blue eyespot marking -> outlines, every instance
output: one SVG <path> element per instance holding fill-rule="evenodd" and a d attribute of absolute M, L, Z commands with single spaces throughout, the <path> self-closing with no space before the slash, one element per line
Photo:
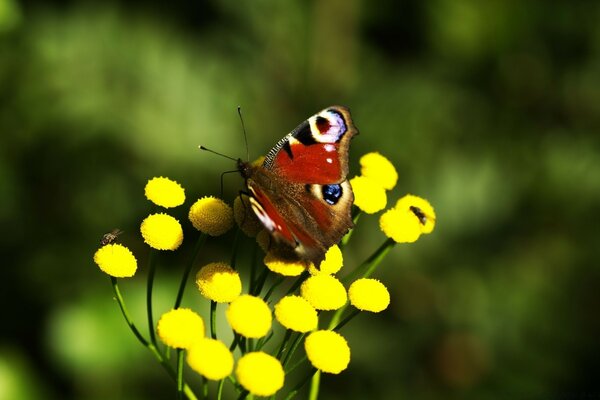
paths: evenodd
<path fill-rule="evenodd" d="M 321 191 L 322 189 L 322 194 L 323 198 L 327 203 L 331 205 L 335 205 L 339 200 L 342 196 L 343 192 L 342 188 L 340 184 L 332 184 L 328 185 L 323 185 Z"/>

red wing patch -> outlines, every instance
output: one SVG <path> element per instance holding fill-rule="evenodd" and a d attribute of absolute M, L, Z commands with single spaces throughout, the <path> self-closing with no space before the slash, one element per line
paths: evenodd
<path fill-rule="evenodd" d="M 250 198 L 251 205 L 253 210 L 266 229 L 273 233 L 274 232 L 278 232 L 284 240 L 288 242 L 291 245 L 295 246 L 296 241 L 292 233 L 289 229 L 284 219 L 280 214 L 272 203 L 264 193 L 255 187 L 249 186 L 250 191 L 252 192 L 252 196 Z"/>
<path fill-rule="evenodd" d="M 323 143 L 307 145 L 296 143 L 283 148 L 277 155 L 274 161 L 273 167 L 273 171 L 283 176 L 288 180 L 293 182 L 325 184 L 336 183 L 343 179 L 341 175 L 341 168 L 340 164 L 337 144 Z"/>

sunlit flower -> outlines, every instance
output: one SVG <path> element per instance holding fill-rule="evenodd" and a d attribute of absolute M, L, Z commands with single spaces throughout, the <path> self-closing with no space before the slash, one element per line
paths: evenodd
<path fill-rule="evenodd" d="M 349 180 L 354 194 L 354 204 L 363 211 L 368 214 L 372 214 L 384 209 L 387 203 L 387 198 L 385 190 L 378 182 L 363 176 L 357 176 Z"/>
<path fill-rule="evenodd" d="M 315 368 L 327 373 L 338 374 L 347 368 L 350 361 L 350 350 L 346 340 L 339 333 L 328 330 L 320 330 L 311 333 L 305 340 L 305 349 L 308 359 Z"/>
<path fill-rule="evenodd" d="M 200 316 L 190 309 L 186 308 L 177 308 L 163 314 L 158 322 L 157 329 L 158 337 L 168 346 L 174 348 L 188 349 L 202 338 L 204 337 L 204 322 Z"/>
<path fill-rule="evenodd" d="M 258 297 L 246 294 L 238 297 L 231 302 L 226 312 L 226 317 L 230 325 L 234 331 L 243 336 L 250 338 L 260 338 L 266 335 L 271 328 L 272 320 L 272 316 L 271 311 L 265 301 Z"/>
<path fill-rule="evenodd" d="M 331 275 L 319 274 L 310 277 L 303 282 L 300 289 L 302 297 L 306 299 L 316 310 L 335 310 L 340 308 L 347 302 L 347 294 L 345 289 L 341 282 Z"/>
<path fill-rule="evenodd" d="M 234 360 L 232 353 L 224 343 L 216 339 L 208 338 L 202 338 L 191 346 L 187 353 L 187 362 L 190 367 L 198 373 L 211 380 L 220 380 L 230 375 L 233 370 Z"/>
<path fill-rule="evenodd" d="M 384 234 L 398 243 L 411 243 L 417 240 L 422 233 L 430 233 L 433 229 L 435 225 L 435 214 L 430 204 L 425 200 L 415 196 L 407 195 L 400 199 L 394 207 L 388 210 L 381 216 L 379 221 L 380 227 Z"/>
<path fill-rule="evenodd" d="M 222 263 L 210 263 L 200 269 L 196 275 L 196 283 L 202 295 L 210 300 L 221 303 L 228 303 L 232 301 L 240 295 L 242 290 L 242 285 L 239 273 L 226 264 Z"/>
<path fill-rule="evenodd" d="M 290 295 L 282 298 L 274 307 L 274 313 L 277 320 L 285 327 L 294 331 L 301 332 L 308 332 L 316 328 L 318 323 L 318 318 L 317 313 L 313 306 L 311 306 L 309 302 L 300 296 Z"/>
<path fill-rule="evenodd" d="M 434 209 L 428 201 L 420 197 L 408 194 L 398 200 L 395 206 L 396 209 L 405 210 L 410 210 L 418 219 L 421 225 L 421 229 L 422 233 L 427 234 L 432 232 L 435 226 L 436 216 Z"/>
<path fill-rule="evenodd" d="M 271 252 L 269 252 L 264 258 L 263 262 L 271 272 L 277 273 L 284 276 L 298 276 L 308 268 L 309 263 L 304 261 L 298 260 L 288 260 L 288 259 L 279 257 Z"/>
<path fill-rule="evenodd" d="M 391 190 L 396 184 L 398 177 L 397 171 L 391 162 L 387 158 L 376 152 L 373 152 L 366 154 L 360 158 L 361 171 L 361 175 L 377 182 L 386 190 Z"/>
<path fill-rule="evenodd" d="M 150 180 L 149 180 L 145 187 L 145 194 L 148 200 L 149 200 L 155 204 L 165 208 L 169 208 L 178 206 L 184 203 L 185 199 L 185 194 L 184 190 L 179 183 L 164 177 L 156 177 Z"/>
<path fill-rule="evenodd" d="M 191 207 L 189 213 L 189 218 L 194 228 L 211 236 L 219 236 L 225 233 L 232 228 L 234 221 L 232 208 L 222 200 L 211 196 L 207 196 L 196 201 Z"/>
<path fill-rule="evenodd" d="M 153 214 L 144 219 L 141 225 L 141 233 L 146 243 L 153 248 L 159 250 L 175 250 L 180 246 L 183 240 L 183 231 L 179 222 L 173 217 L 163 213 Z"/>
<path fill-rule="evenodd" d="M 359 310 L 373 312 L 379 312 L 385 310 L 388 306 L 390 302 L 390 297 L 389 292 L 385 286 L 379 280 L 363 278 L 357 280 L 351 284 L 348 290 L 348 294 L 351 304 Z"/>
<path fill-rule="evenodd" d="M 260 351 L 258 352 L 251 352 L 246 354 L 239 359 L 235 372 L 238 382 L 247 390 L 252 394 L 258 396 L 270 396 L 274 394 L 283 387 L 285 376 L 283 368 L 280 361 L 276 358 L 266 353 Z"/>
<path fill-rule="evenodd" d="M 338 245 L 334 245 L 329 248 L 325 255 L 325 259 L 321 262 L 318 270 L 311 262 L 309 269 L 310 275 L 325 274 L 334 274 L 338 272 L 341 268 L 343 264 L 343 256 L 341 251 Z"/>
<path fill-rule="evenodd" d="M 256 215 L 252 210 L 248 197 L 244 195 L 240 195 L 235 198 L 233 208 L 235 221 L 243 232 L 250 237 L 255 237 L 263 227 L 263 226 L 256 216 Z"/>
<path fill-rule="evenodd" d="M 134 275 L 137 269 L 137 260 L 129 249 L 119 244 L 108 244 L 98 249 L 94 255 L 94 261 L 102 271 L 111 276 L 119 278 L 126 277 L 130 277 Z"/>

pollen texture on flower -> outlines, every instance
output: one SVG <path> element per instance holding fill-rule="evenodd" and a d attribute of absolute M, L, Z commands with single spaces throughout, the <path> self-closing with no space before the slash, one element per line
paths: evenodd
<path fill-rule="evenodd" d="M 131 251 L 126 247 L 119 244 L 109 244 L 98 249 L 94 255 L 94 261 L 102 271 L 111 276 L 119 278 L 126 277 L 130 277 L 134 275 L 137 269 L 137 262 Z"/>
<path fill-rule="evenodd" d="M 316 310 L 336 310 L 343 306 L 347 300 L 347 294 L 345 289 L 341 282 L 331 275 L 319 274 L 310 277 L 303 282 L 300 289 L 302 297 L 306 299 Z"/>
<path fill-rule="evenodd" d="M 200 316 L 190 309 L 186 308 L 178 308 L 164 313 L 159 320 L 157 326 L 157 333 L 161 340 L 168 346 L 174 348 L 188 349 L 202 338 L 204 337 L 204 322 Z"/>
<path fill-rule="evenodd" d="M 387 203 L 387 196 L 385 190 L 378 182 L 364 176 L 357 176 L 349 180 L 354 194 L 354 204 L 363 211 L 368 214 L 372 214 L 384 209 Z"/>
<path fill-rule="evenodd" d="M 224 343 L 216 339 L 208 338 L 202 338 L 191 346 L 187 353 L 187 362 L 190 367 L 198 373 L 211 380 L 220 380 L 230 375 L 233 370 L 234 360 L 232 353 Z"/>
<path fill-rule="evenodd" d="M 348 294 L 351 304 L 359 310 L 373 312 L 379 312 L 385 310 L 388 306 L 390 302 L 390 297 L 389 292 L 385 286 L 380 281 L 373 279 L 361 278 L 352 283 L 348 290 Z"/>
<path fill-rule="evenodd" d="M 210 300 L 221 303 L 228 303 L 232 301 L 240 295 L 242 290 L 242 285 L 239 273 L 226 264 L 222 263 L 211 263 L 206 265 L 199 270 L 196 275 L 196 284 L 201 294 Z"/>
<path fill-rule="evenodd" d="M 277 273 L 284 276 L 299 276 L 303 272 L 309 267 L 309 263 L 304 261 L 298 260 L 288 260 L 288 259 L 279 257 L 271 252 L 269 252 L 264 258 L 263 262 L 271 272 Z"/>
<path fill-rule="evenodd" d="M 258 396 L 270 396 L 274 394 L 283 387 L 285 376 L 283 368 L 280 361 L 276 358 L 264 352 L 250 352 L 241 357 L 238 362 L 235 373 L 238 381 L 242 386 L 252 394 Z"/>
<path fill-rule="evenodd" d="M 184 190 L 179 183 L 164 177 L 155 177 L 147 182 L 145 189 L 146 198 L 155 204 L 165 208 L 170 208 L 178 206 L 184 203 L 185 199 L 185 194 Z"/>
<path fill-rule="evenodd" d="M 299 296 L 292 295 L 283 297 L 275 306 L 274 311 L 276 319 L 285 327 L 294 331 L 303 333 L 308 332 L 316 328 L 318 323 L 318 316 L 314 307 L 306 300 Z"/>
<path fill-rule="evenodd" d="M 341 250 L 337 244 L 329 248 L 325 255 L 325 259 L 321 262 L 318 269 L 311 263 L 309 268 L 309 272 L 311 275 L 324 274 L 328 274 L 332 275 L 338 272 L 342 268 L 343 264 L 343 256 Z"/>
<path fill-rule="evenodd" d="M 219 236 L 225 233 L 232 228 L 234 221 L 233 212 L 230 206 L 226 204 L 223 200 L 210 196 L 197 200 L 191 207 L 188 216 L 193 226 L 198 230 L 212 236 Z"/>
<path fill-rule="evenodd" d="M 233 209 L 235 221 L 243 232 L 250 237 L 255 237 L 259 233 L 263 226 L 256 216 L 252 209 L 247 196 L 243 195 L 235 197 Z"/>
<path fill-rule="evenodd" d="M 361 175 L 379 183 L 384 189 L 389 190 L 393 189 L 397 182 L 398 176 L 397 172 L 394 166 L 387 158 L 376 152 L 373 152 L 363 155 L 360 160 L 361 170 Z"/>
<path fill-rule="evenodd" d="M 175 250 L 180 246 L 183 240 L 183 231 L 179 222 L 173 217 L 163 213 L 153 214 L 144 219 L 140 228 L 142 236 L 147 244 L 153 248 L 159 250 Z"/>
<path fill-rule="evenodd" d="M 231 302 L 226 312 L 226 317 L 233 330 L 239 334 L 248 338 L 260 338 L 266 335 L 271 328 L 272 320 L 272 313 L 265 301 L 258 297 L 247 295 L 241 295 Z"/>
<path fill-rule="evenodd" d="M 350 349 L 345 338 L 336 332 L 328 330 L 320 330 L 311 333 L 305 340 L 305 349 L 308 359 L 315 368 L 327 373 L 338 374 L 347 368 L 350 361 Z"/>

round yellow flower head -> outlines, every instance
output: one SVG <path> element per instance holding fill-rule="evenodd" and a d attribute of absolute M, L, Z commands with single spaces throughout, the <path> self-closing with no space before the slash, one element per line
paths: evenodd
<path fill-rule="evenodd" d="M 141 225 L 141 233 L 144 240 L 150 247 L 159 250 L 176 250 L 181 244 L 183 240 L 183 231 L 179 222 L 173 217 L 163 213 L 153 214 L 144 219 Z"/>
<path fill-rule="evenodd" d="M 193 370 L 210 380 L 220 380 L 225 378 L 230 375 L 233 370 L 234 360 L 232 353 L 224 343 L 216 339 L 208 338 L 202 338 L 191 346 L 187 353 L 187 363 Z"/>
<path fill-rule="evenodd" d="M 131 251 L 126 247 L 119 244 L 108 244 L 97 250 L 94 255 L 94 261 L 104 273 L 117 278 L 130 277 L 134 275 L 137 269 L 137 262 Z"/>
<path fill-rule="evenodd" d="M 271 236 L 267 230 L 265 229 L 261 229 L 256 236 L 256 241 L 260 248 L 266 253 L 268 253 L 271 245 Z"/>
<path fill-rule="evenodd" d="M 350 349 L 346 341 L 343 336 L 336 332 L 328 330 L 320 330 L 311 333 L 305 340 L 305 350 L 308 358 L 312 365 L 323 372 L 334 374 L 338 374 L 347 368 L 350 361 Z"/>
<path fill-rule="evenodd" d="M 250 237 L 256 237 L 263 227 L 263 226 L 256 216 L 256 215 L 252 210 L 248 197 L 244 195 L 240 195 L 235 198 L 233 208 L 235 221 L 243 232 Z"/>
<path fill-rule="evenodd" d="M 272 320 L 272 314 L 266 302 L 260 298 L 250 295 L 245 294 L 240 296 L 233 300 L 226 311 L 226 317 L 233 330 L 239 334 L 248 338 L 260 338 L 266 335 L 271 328 Z"/>
<path fill-rule="evenodd" d="M 403 210 L 410 210 L 419 221 L 421 226 L 420 228 L 423 234 L 427 234 L 432 232 L 435 226 L 436 216 L 434 209 L 428 201 L 420 197 L 408 194 L 398 200 L 395 206 L 396 209 Z"/>
<path fill-rule="evenodd" d="M 379 222 L 380 228 L 386 236 L 398 243 L 411 243 L 416 241 L 422 233 L 419 221 L 410 210 L 402 210 L 395 208 L 391 208 L 381 215 Z"/>
<path fill-rule="evenodd" d="M 361 170 L 361 175 L 379 183 L 384 189 L 389 190 L 393 189 L 397 182 L 398 176 L 396 169 L 388 159 L 376 152 L 372 152 L 362 156 L 360 160 Z"/>
<path fill-rule="evenodd" d="M 388 306 L 390 302 L 390 296 L 388 290 L 379 280 L 363 278 L 357 280 L 351 284 L 348 290 L 348 294 L 351 304 L 358 309 L 362 311 L 367 311 L 376 313 L 385 310 Z"/>
<path fill-rule="evenodd" d="M 146 198 L 157 205 L 166 208 L 170 208 L 178 206 L 184 203 L 185 199 L 185 195 L 184 190 L 179 183 L 164 177 L 155 177 L 147 182 L 145 189 Z"/>
<path fill-rule="evenodd" d="M 225 233 L 232 228 L 234 221 L 232 208 L 222 200 L 211 196 L 207 196 L 196 201 L 191 207 L 189 213 L 189 218 L 195 228 L 200 231 L 212 236 L 219 236 Z"/>
<path fill-rule="evenodd" d="M 269 252 L 264 258 L 263 262 L 271 272 L 277 273 L 284 276 L 299 276 L 303 272 L 309 267 L 309 263 L 304 261 L 298 260 L 290 260 L 286 258 L 279 257 L 279 256 L 271 252 Z"/>
<path fill-rule="evenodd" d="M 219 263 L 210 263 L 200 269 L 196 275 L 196 283 L 198 288 L 203 296 L 210 300 L 221 303 L 228 303 L 234 300 L 241 294 L 242 288 L 241 280 L 238 272 L 233 269 L 227 264 L 221 262 Z"/>
<path fill-rule="evenodd" d="M 266 353 L 261 351 L 257 352 L 251 352 L 246 354 L 239 359 L 235 372 L 238 382 L 247 390 L 252 394 L 258 396 L 270 396 L 274 394 L 283 387 L 285 376 L 282 365 L 278 359 Z"/>
<path fill-rule="evenodd" d="M 186 308 L 178 308 L 165 313 L 160 318 L 157 325 L 157 333 L 161 340 L 168 346 L 173 348 L 188 349 L 202 338 L 204 337 L 204 323 L 201 317 L 190 309 Z"/>
<path fill-rule="evenodd" d="M 354 194 L 354 204 L 363 211 L 368 214 L 372 214 L 384 209 L 387 203 L 387 198 L 385 190 L 378 182 L 364 176 L 357 176 L 349 180 Z"/>
<path fill-rule="evenodd" d="M 323 274 L 328 274 L 332 275 L 336 273 L 340 270 L 343 265 L 343 256 L 341 250 L 337 244 L 336 244 L 329 248 L 325 255 L 325 259 L 321 263 L 318 270 L 311 262 L 309 269 L 309 273 L 312 275 Z"/>
<path fill-rule="evenodd" d="M 302 297 L 306 299 L 316 310 L 336 310 L 342 307 L 347 302 L 347 294 L 345 289 L 341 282 L 331 275 L 319 274 L 310 277 L 303 282 L 300 289 Z"/>
<path fill-rule="evenodd" d="M 303 298 L 299 296 L 291 295 L 282 298 L 274 307 L 275 318 L 286 328 L 294 331 L 303 333 L 311 331 L 317 327 L 318 321 L 318 316 L 316 310 Z"/>

